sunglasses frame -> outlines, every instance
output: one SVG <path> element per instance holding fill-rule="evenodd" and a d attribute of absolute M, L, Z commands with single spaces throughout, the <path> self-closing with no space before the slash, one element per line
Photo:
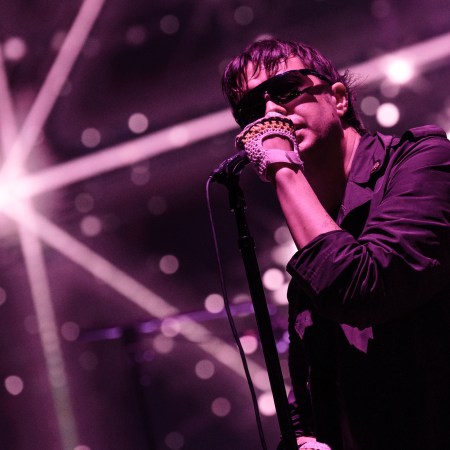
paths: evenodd
<path fill-rule="evenodd" d="M 327 77 L 312 69 L 299 69 L 287 71 L 273 76 L 269 78 L 254 88 L 246 92 L 233 110 L 233 116 L 241 128 L 243 128 L 250 123 L 264 116 L 264 114 L 259 117 L 251 117 L 249 113 L 246 118 L 242 116 L 244 111 L 255 110 L 260 106 L 265 105 L 266 101 L 261 102 L 252 106 L 251 104 L 245 104 L 250 102 L 248 99 L 254 97 L 264 99 L 264 94 L 270 90 L 270 86 L 278 83 L 280 79 L 286 78 L 290 75 L 299 74 L 303 76 L 311 75 L 315 76 L 330 85 L 334 83 Z M 271 98 L 276 103 L 282 105 L 288 103 L 296 98 L 313 86 L 309 86 L 304 89 L 299 89 L 296 96 L 291 98 L 285 102 L 281 102 Z M 260 93 L 260 95 L 254 95 Z"/>

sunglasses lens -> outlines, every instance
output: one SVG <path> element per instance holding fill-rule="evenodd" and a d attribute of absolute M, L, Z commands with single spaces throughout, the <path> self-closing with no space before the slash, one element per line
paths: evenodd
<path fill-rule="evenodd" d="M 272 101 L 278 104 L 283 105 L 299 96 L 307 85 L 313 83 L 300 71 L 289 71 L 275 76 L 265 81 L 255 88 L 247 92 L 237 106 L 234 115 L 238 123 L 242 128 L 265 115 L 266 105 L 266 93 Z"/>

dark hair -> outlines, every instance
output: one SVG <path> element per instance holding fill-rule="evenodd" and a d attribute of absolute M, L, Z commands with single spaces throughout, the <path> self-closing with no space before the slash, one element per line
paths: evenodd
<path fill-rule="evenodd" d="M 332 83 L 341 82 L 346 87 L 348 99 L 348 108 L 343 117 L 347 124 L 352 127 L 359 133 L 363 133 L 365 129 L 354 107 L 355 96 L 353 90 L 354 81 L 348 70 L 340 74 L 331 61 L 314 48 L 304 43 L 274 39 L 267 39 L 257 41 L 248 46 L 242 54 L 232 59 L 225 68 L 222 80 L 222 87 L 224 93 L 233 110 L 247 89 L 246 71 L 250 62 L 254 68 L 254 73 L 249 75 L 255 75 L 263 66 L 269 76 L 274 75 L 280 63 L 291 57 L 298 57 L 307 68 L 312 69 L 326 76 Z"/>

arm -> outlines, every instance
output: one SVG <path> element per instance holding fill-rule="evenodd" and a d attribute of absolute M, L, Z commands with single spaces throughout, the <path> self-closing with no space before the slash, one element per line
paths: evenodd
<path fill-rule="evenodd" d="M 272 179 L 280 205 L 289 227 L 294 241 L 299 249 L 302 248 L 316 237 L 324 233 L 341 229 L 328 214 L 320 202 L 304 175 L 301 171 L 295 172 L 291 168 L 282 166 L 273 171 Z"/>
<path fill-rule="evenodd" d="M 338 229 L 316 235 L 289 263 L 288 270 L 308 294 L 311 300 L 321 313 L 330 319 L 363 328 L 372 325 L 389 321 L 413 311 L 444 291 L 450 271 L 450 145 L 447 140 L 435 138 L 419 143 L 410 151 L 397 154 L 397 159 L 386 175 L 384 183 L 375 194 L 365 227 L 359 237 L 355 238 L 349 233 Z M 293 221 L 291 226 L 297 227 Z"/>

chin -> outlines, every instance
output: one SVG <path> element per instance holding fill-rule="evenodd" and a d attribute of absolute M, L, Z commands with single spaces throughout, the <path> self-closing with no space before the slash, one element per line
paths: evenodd
<path fill-rule="evenodd" d="M 304 139 L 297 139 L 299 152 L 300 154 L 304 154 L 309 152 L 313 146 L 313 142 L 311 142 L 311 140 L 302 138 Z"/>

